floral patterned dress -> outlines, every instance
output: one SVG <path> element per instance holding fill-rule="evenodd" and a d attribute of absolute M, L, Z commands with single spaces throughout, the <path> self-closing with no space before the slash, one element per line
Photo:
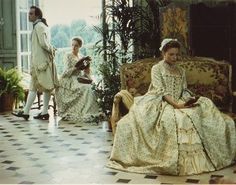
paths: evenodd
<path fill-rule="evenodd" d="M 56 91 L 56 97 L 58 108 L 58 112 L 59 116 L 66 120 L 82 121 L 89 122 L 93 121 L 95 116 L 96 117 L 100 115 L 99 111 L 99 107 L 96 101 L 96 98 L 91 88 L 91 84 L 83 84 L 78 82 L 77 78 L 82 75 L 82 71 L 80 71 L 75 68 L 75 64 L 76 64 L 78 60 L 77 59 L 73 54 L 68 54 L 66 55 L 65 66 L 65 70 L 61 77 L 59 81 L 59 87 Z"/>
<path fill-rule="evenodd" d="M 152 68 L 151 80 L 151 84 L 147 93 L 143 96 L 135 98 L 134 103 L 128 114 L 121 119 L 118 123 L 111 155 L 107 165 L 108 167 L 120 170 L 139 173 L 156 174 L 187 175 L 196 174 L 218 170 L 231 164 L 235 158 L 236 146 L 235 126 L 233 120 L 219 111 L 209 98 L 200 97 L 197 103 L 200 105 L 192 108 L 178 109 L 174 109 L 174 107 L 163 100 L 163 96 L 170 95 L 178 102 L 182 102 L 192 96 L 187 88 L 184 69 L 178 67 L 179 74 L 172 74 L 165 68 L 163 60 Z"/>

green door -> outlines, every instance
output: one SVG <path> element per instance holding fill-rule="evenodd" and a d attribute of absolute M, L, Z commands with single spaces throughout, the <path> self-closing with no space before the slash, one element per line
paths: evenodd
<path fill-rule="evenodd" d="M 16 29 L 16 15 L 15 0 L 0 0 L 0 67 L 9 68 L 11 68 L 17 65 L 17 58 Z"/>

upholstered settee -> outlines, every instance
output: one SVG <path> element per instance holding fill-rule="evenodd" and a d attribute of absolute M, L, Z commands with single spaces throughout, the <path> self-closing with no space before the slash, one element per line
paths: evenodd
<path fill-rule="evenodd" d="M 217 61 L 211 58 L 195 57 L 184 56 L 178 61 L 178 65 L 179 65 L 185 69 L 188 87 L 193 93 L 210 98 L 220 110 L 230 115 L 235 120 L 236 117 L 234 113 L 232 113 L 232 105 L 233 95 L 236 95 L 235 91 L 233 94 L 231 87 L 231 80 L 232 66 L 228 63 L 224 61 Z M 112 114 L 111 118 L 111 122 L 113 133 L 115 132 L 116 125 L 121 117 L 128 113 L 129 109 L 132 105 L 135 96 L 144 95 L 147 91 L 150 83 L 151 77 L 151 67 L 161 60 L 156 58 L 147 58 L 131 63 L 122 65 L 120 71 L 121 87 L 121 91 L 116 94 L 114 98 Z"/>

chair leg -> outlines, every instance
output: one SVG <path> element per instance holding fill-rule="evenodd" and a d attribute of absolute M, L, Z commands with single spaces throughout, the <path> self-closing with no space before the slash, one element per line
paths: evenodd
<path fill-rule="evenodd" d="M 55 115 L 57 111 L 56 107 L 57 108 L 55 97 L 55 95 L 53 95 L 53 105 L 54 113 Z"/>
<path fill-rule="evenodd" d="M 37 92 L 37 96 L 38 102 L 37 101 L 38 105 L 38 109 L 40 110 L 41 106 L 41 93 L 39 92 Z"/>
<path fill-rule="evenodd" d="M 29 91 L 27 88 L 24 93 L 25 93 L 24 104 L 26 104 L 27 99 Z"/>

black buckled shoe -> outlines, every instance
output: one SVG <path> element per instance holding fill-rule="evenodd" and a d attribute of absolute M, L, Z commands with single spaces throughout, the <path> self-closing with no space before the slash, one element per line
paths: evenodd
<path fill-rule="evenodd" d="M 24 114 L 24 110 L 23 112 L 22 110 L 17 112 L 12 112 L 12 116 L 13 115 L 17 117 L 21 117 L 25 119 L 26 120 L 30 119 L 29 118 L 29 115 L 28 114 Z"/>
<path fill-rule="evenodd" d="M 42 115 L 42 113 L 40 113 L 36 116 L 34 116 L 34 119 L 47 120 L 49 120 L 49 114 L 46 114 Z"/>

